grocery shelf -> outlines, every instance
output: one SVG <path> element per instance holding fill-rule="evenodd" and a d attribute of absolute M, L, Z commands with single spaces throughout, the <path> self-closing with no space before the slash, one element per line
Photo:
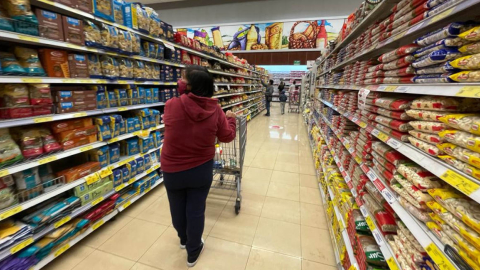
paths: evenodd
<path fill-rule="evenodd" d="M 323 100 L 319 99 L 323 103 L 338 112 L 351 121 L 363 128 L 366 128 L 367 131 L 419 165 L 428 170 L 435 175 L 440 178 L 478 203 L 480 203 L 480 181 L 468 175 L 436 158 L 418 150 L 411 145 L 398 140 L 378 130 L 348 113 L 343 113 L 332 104 Z"/>
<path fill-rule="evenodd" d="M 63 185 L 62 186 L 47 193 L 38 196 L 32 199 L 20 204 L 9 207 L 0 211 L 0 220 L 3 220 L 14 215 L 32 207 L 52 198 L 62 193 L 72 189 L 82 184 L 87 183 L 92 183 L 99 179 L 101 176 L 105 177 L 112 173 L 112 170 L 138 158 L 151 153 L 161 148 L 162 146 L 155 148 L 143 154 L 138 154 L 133 156 L 121 157 L 120 161 L 110 165 L 97 172 L 91 174 L 85 177 Z M 75 147 L 75 151 L 80 150 L 88 151 L 92 149 L 90 145 L 76 148 Z M 53 161 L 58 159 L 50 159 L 45 162 L 40 164 L 44 164 Z M 8 175 L 12 169 L 8 168 L 1 171 L 8 170 L 6 175 Z M 38 161 L 36 161 L 35 165 L 27 168 L 32 168 L 39 165 Z M 102 146 L 107 144 L 103 142 Z"/>
<path fill-rule="evenodd" d="M 89 235 L 102 226 L 121 212 L 130 205 L 138 200 L 145 195 L 151 190 L 163 183 L 163 178 L 158 181 L 150 188 L 143 193 L 138 195 L 131 199 L 126 203 L 114 210 L 109 214 L 97 221 L 84 232 L 60 247 L 53 251 L 46 257 L 39 262 L 33 267 L 30 269 L 37 270 L 41 269 L 54 260 L 66 251 L 82 240 Z"/>
<path fill-rule="evenodd" d="M 253 86 L 256 84 L 246 84 L 230 83 L 214 83 L 214 85 L 219 86 Z"/>
<path fill-rule="evenodd" d="M 480 84 L 476 83 L 438 83 L 436 84 L 392 84 L 370 85 L 333 85 L 329 84 L 316 86 L 320 88 L 351 90 L 364 90 L 384 92 L 425 95 L 447 96 L 480 98 Z M 441 91 L 439 91 L 439 87 L 441 87 Z"/>
<path fill-rule="evenodd" d="M 163 124 L 151 128 L 134 132 L 133 133 L 129 133 L 118 136 L 107 141 L 108 144 L 120 141 L 137 136 L 141 136 L 140 137 L 150 134 L 150 132 L 160 129 L 164 128 L 166 126 Z"/>
<path fill-rule="evenodd" d="M 372 182 L 392 208 L 397 215 L 399 217 L 421 245 L 431 257 L 434 262 L 443 270 L 456 269 L 460 269 L 444 254 L 445 247 L 429 230 L 426 226 L 415 218 L 406 210 L 403 207 L 399 202 L 394 194 L 388 187 L 383 179 L 381 179 L 375 171 L 361 162 L 361 159 L 355 156 L 354 151 L 345 139 L 340 136 L 333 128 L 330 122 L 321 115 L 322 119 L 352 155 L 352 156 L 362 170 Z M 342 172 L 347 181 L 351 181 L 346 173 Z M 335 162 L 339 165 L 338 157 L 334 156 Z M 327 145 L 332 154 L 335 152 Z"/>
<path fill-rule="evenodd" d="M 255 99 L 259 97 L 255 97 L 253 98 L 249 98 L 251 99 L 244 100 L 240 102 L 235 102 L 237 103 L 230 104 L 223 106 L 222 105 L 222 109 L 224 109 L 232 107 L 237 105 L 242 104 Z"/>
<path fill-rule="evenodd" d="M 105 84 L 128 85 L 134 84 L 137 85 L 177 85 L 176 82 L 148 81 L 122 80 L 93 79 L 87 78 L 63 78 L 43 77 L 21 76 L 0 76 L 0 83 L 37 83 L 60 84 Z"/>
<path fill-rule="evenodd" d="M 221 94 L 212 96 L 212 98 L 220 98 L 224 97 L 240 95 L 247 94 L 251 94 L 263 91 L 261 90 L 256 90 L 252 91 L 244 92 L 231 93 Z"/>
<path fill-rule="evenodd" d="M 416 24 L 408 28 L 394 36 L 373 46 L 359 54 L 356 55 L 322 72 L 319 76 L 320 76 L 333 70 L 339 69 L 351 63 L 376 56 L 404 45 L 409 44 L 415 39 L 427 33 L 441 28 L 451 22 L 458 21 L 458 18 L 465 20 L 469 18 L 475 18 L 477 11 L 480 6 L 480 0 L 466 0 L 459 3 L 432 17 L 428 17 Z"/>
<path fill-rule="evenodd" d="M 235 77 L 240 77 L 248 79 L 255 79 L 257 78 L 246 75 L 233 73 L 225 72 L 213 69 L 209 69 L 209 72 L 215 74 L 230 76 Z"/>
<path fill-rule="evenodd" d="M 108 113 L 126 111 L 146 108 L 153 107 L 162 106 L 166 104 L 162 102 L 158 102 L 156 103 L 145 104 L 126 106 L 101 109 L 79 112 L 75 113 L 53 114 L 39 116 L 33 117 L 23 118 L 4 120 L 0 120 L 0 128 L 6 128 L 20 126 L 42 123 L 76 118 L 85 117 Z"/>

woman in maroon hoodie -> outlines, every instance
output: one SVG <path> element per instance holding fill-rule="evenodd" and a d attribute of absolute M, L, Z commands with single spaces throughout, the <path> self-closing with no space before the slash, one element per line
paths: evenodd
<path fill-rule="evenodd" d="M 164 116 L 165 130 L 164 142 L 161 157 L 161 163 L 171 211 L 173 225 L 177 231 L 180 241 L 180 247 L 187 249 L 188 256 L 187 264 L 190 268 L 195 265 L 204 247 L 202 236 L 204 229 L 206 201 L 213 179 L 213 160 L 215 153 L 215 139 L 218 138 L 222 142 L 230 142 L 236 137 L 236 121 L 235 114 L 229 111 L 225 114 L 219 105 L 218 100 L 212 98 L 214 91 L 214 81 L 212 76 L 206 68 L 198 66 L 189 66 L 186 70 L 186 89 L 182 89 L 182 83 L 179 84 L 180 97 L 168 100 L 165 106 Z"/>

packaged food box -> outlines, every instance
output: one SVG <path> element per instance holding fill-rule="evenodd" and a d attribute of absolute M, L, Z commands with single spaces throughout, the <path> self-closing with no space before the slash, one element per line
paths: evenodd
<path fill-rule="evenodd" d="M 97 135 L 96 134 L 92 135 L 83 137 L 75 138 L 72 139 L 61 143 L 62 146 L 64 150 L 66 150 L 77 147 L 92 143 L 97 141 Z"/>
<path fill-rule="evenodd" d="M 65 78 L 69 78 L 70 75 L 68 61 L 68 56 L 66 51 L 59 50 L 53 49 L 40 49 L 39 52 L 41 61 L 44 68 L 49 78 L 50 77 Z"/>
<path fill-rule="evenodd" d="M 70 77 L 73 78 L 89 78 L 89 74 L 87 58 L 86 55 L 82 54 L 69 54 L 68 56 L 68 60 L 70 73 Z"/>
<path fill-rule="evenodd" d="M 94 15 L 106 20 L 113 22 L 114 22 L 114 16 L 113 1 L 111 0 L 93 0 L 93 11 Z"/>
<path fill-rule="evenodd" d="M 99 170 L 100 170 L 100 163 L 98 162 L 88 162 L 81 165 L 65 170 L 56 173 L 56 177 L 64 176 L 67 183 L 71 182 L 89 175 Z"/>
<path fill-rule="evenodd" d="M 93 123 L 92 118 L 81 118 L 83 119 L 78 119 L 66 121 L 61 121 L 52 123 L 50 127 L 54 133 L 58 133 L 69 130 L 91 126 L 93 125 Z"/>
<path fill-rule="evenodd" d="M 53 0 L 53 2 L 55 2 L 68 6 L 68 7 L 77 8 L 78 3 L 77 0 Z"/>
<path fill-rule="evenodd" d="M 64 34 L 62 24 L 61 15 L 53 12 L 40 9 L 36 9 L 35 13 L 37 17 L 39 25 L 39 33 L 41 37 L 62 41 L 64 41 Z"/>
<path fill-rule="evenodd" d="M 89 101 L 92 100 L 97 100 L 97 91 L 93 90 L 87 90 L 83 91 L 55 91 L 54 94 L 54 98 L 55 102 L 73 102 L 85 100 Z"/>
<path fill-rule="evenodd" d="M 65 113 L 78 112 L 91 110 L 95 110 L 97 107 L 96 100 L 90 101 L 86 100 L 88 101 L 68 102 L 61 102 L 56 104 L 56 112 L 59 113 Z"/>
<path fill-rule="evenodd" d="M 62 24 L 63 28 L 64 40 L 71 43 L 81 45 L 85 45 L 84 35 L 83 30 L 83 21 L 73 18 L 66 16 L 62 16 Z"/>
<path fill-rule="evenodd" d="M 78 138 L 94 135 L 96 135 L 97 131 L 96 127 L 92 125 L 92 126 L 85 127 L 61 132 L 57 134 L 57 138 L 60 143 L 64 142 Z"/>
<path fill-rule="evenodd" d="M 77 5 L 76 8 L 80 10 L 88 13 L 92 13 L 93 9 L 92 2 L 91 0 L 75 0 L 77 1 Z"/>

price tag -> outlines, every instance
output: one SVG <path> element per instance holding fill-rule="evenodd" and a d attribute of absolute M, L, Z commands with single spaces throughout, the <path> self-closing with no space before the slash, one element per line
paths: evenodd
<path fill-rule="evenodd" d="M 358 118 L 357 117 L 353 117 L 351 120 L 352 122 L 357 123 L 358 122 Z"/>
<path fill-rule="evenodd" d="M 3 176 L 9 175 L 9 173 L 8 169 L 3 169 L 5 170 L 0 170 L 0 177 L 5 177 Z"/>
<path fill-rule="evenodd" d="M 351 182 L 351 177 L 350 179 L 349 175 L 345 175 L 344 179 L 347 183 L 347 184 Z"/>
<path fill-rule="evenodd" d="M 122 183 L 122 184 L 116 187 L 115 188 L 116 193 L 117 192 L 121 190 L 125 187 L 125 184 Z"/>
<path fill-rule="evenodd" d="M 82 112 L 78 113 L 74 113 L 73 116 L 74 118 L 83 117 L 87 116 L 87 113 L 85 112 Z"/>
<path fill-rule="evenodd" d="M 85 177 L 85 182 L 86 180 L 87 185 L 90 185 L 100 180 L 100 178 L 98 174 L 99 173 L 94 173 L 92 174 L 91 174 Z"/>
<path fill-rule="evenodd" d="M 125 203 L 124 202 L 123 209 L 124 209 L 128 208 L 131 204 L 131 201 L 130 200 L 128 201 Z"/>
<path fill-rule="evenodd" d="M 358 195 L 355 189 L 351 189 L 351 191 L 354 196 L 355 197 L 359 196 Z"/>
<path fill-rule="evenodd" d="M 365 164 L 361 164 L 361 166 L 360 166 L 363 172 L 366 173 L 370 170 L 369 169 Z"/>
<path fill-rule="evenodd" d="M 353 186 L 351 182 L 347 182 L 347 186 L 350 187 L 348 188 L 352 190 L 352 194 L 354 190 L 353 191 Z"/>
<path fill-rule="evenodd" d="M 38 123 L 49 122 L 53 121 L 53 117 L 37 117 L 39 118 L 34 118 L 33 121 L 34 123 Z"/>
<path fill-rule="evenodd" d="M 103 196 L 96 199 L 97 200 L 92 201 L 91 205 L 94 206 L 103 201 L 104 200 Z"/>
<path fill-rule="evenodd" d="M 389 139 L 388 135 L 384 134 L 386 133 L 380 132 L 379 133 L 376 137 L 377 137 L 384 142 L 385 142 Z"/>
<path fill-rule="evenodd" d="M 92 227 L 92 231 L 94 231 L 103 225 L 105 221 L 103 219 L 95 223 Z"/>
<path fill-rule="evenodd" d="M 360 210 L 363 216 L 366 217 L 368 214 L 365 207 L 362 205 L 361 207 L 360 205 Z"/>
<path fill-rule="evenodd" d="M 377 176 L 377 179 L 373 180 L 373 184 L 377 187 L 378 190 L 382 192 L 384 189 L 385 191 L 385 186 L 383 184 L 378 178 Z"/>
<path fill-rule="evenodd" d="M 0 220 L 3 220 L 16 214 L 22 211 L 23 209 L 24 208 L 20 205 L 18 206 L 17 206 L 0 214 Z"/>
<path fill-rule="evenodd" d="M 401 145 L 402 144 L 398 141 L 392 138 L 388 139 L 386 143 L 390 146 L 395 149 L 398 149 Z"/>
<path fill-rule="evenodd" d="M 138 180 L 135 178 L 133 178 L 128 181 L 128 185 L 129 185 L 135 182 L 136 181 Z"/>
<path fill-rule="evenodd" d="M 54 154 L 53 156 L 48 157 L 40 160 L 38 161 L 40 165 L 41 165 L 52 162 L 53 161 L 57 160 L 57 158 Z"/>
<path fill-rule="evenodd" d="M 379 231 L 375 229 L 375 230 L 372 231 L 372 233 L 378 245 L 382 245 L 383 241 L 381 236 L 380 235 Z"/>
<path fill-rule="evenodd" d="M 18 37 L 20 40 L 31 41 L 29 42 L 34 42 L 38 43 L 39 42 L 39 38 L 25 35 L 18 35 Z"/>
<path fill-rule="evenodd" d="M 107 177 L 113 173 L 111 169 L 108 167 L 104 169 L 99 172 L 100 178 L 104 178 Z"/>
<path fill-rule="evenodd" d="M 480 86 L 466 86 L 464 87 L 463 87 L 454 95 L 464 97 L 480 98 Z"/>
<path fill-rule="evenodd" d="M 380 131 L 376 129 L 373 129 L 371 132 L 372 135 L 377 136 L 380 134 Z"/>
<path fill-rule="evenodd" d="M 373 129 L 374 130 L 372 126 L 367 126 L 366 129 L 367 132 L 372 133 Z"/>
<path fill-rule="evenodd" d="M 479 185 L 473 182 L 459 174 L 451 170 L 447 170 L 445 173 L 440 176 L 440 178 L 456 188 L 467 195 L 470 195 L 479 189 L 480 187 Z"/>
<path fill-rule="evenodd" d="M 120 84 L 127 84 L 129 83 L 125 80 L 118 80 L 117 83 Z"/>
<path fill-rule="evenodd" d="M 377 179 L 377 176 L 373 170 L 368 170 L 368 172 L 366 173 L 368 177 L 371 181 L 375 181 L 373 180 Z"/>
<path fill-rule="evenodd" d="M 11 247 L 10 253 L 13 254 L 14 254 L 20 251 L 21 250 L 34 242 L 34 239 L 31 237 L 18 244 L 12 248 Z"/>
<path fill-rule="evenodd" d="M 362 162 L 362 159 L 358 156 L 355 156 L 355 161 L 359 164 L 363 163 Z"/>
<path fill-rule="evenodd" d="M 88 146 L 80 148 L 80 151 L 83 152 L 88 151 L 93 149 L 93 146 L 91 145 L 89 146 Z"/>
<path fill-rule="evenodd" d="M 394 91 L 394 92 L 398 92 L 403 93 L 408 91 L 409 87 L 407 86 L 398 86 Z"/>
<path fill-rule="evenodd" d="M 147 187 L 149 188 L 145 189 L 145 194 L 151 191 L 151 187 Z"/>
<path fill-rule="evenodd" d="M 358 206 L 361 207 L 362 207 L 363 204 L 360 198 L 359 197 L 355 197 L 355 200 Z"/>
<path fill-rule="evenodd" d="M 397 88 L 397 86 L 386 86 L 384 90 L 386 92 L 394 92 Z"/>
<path fill-rule="evenodd" d="M 118 111 L 126 111 L 129 109 L 126 107 L 120 107 L 119 106 Z"/>
<path fill-rule="evenodd" d="M 71 220 L 71 217 L 70 216 L 66 216 L 59 221 L 54 224 L 54 228 L 57 228 L 63 225 Z"/>
<path fill-rule="evenodd" d="M 390 270 L 399 270 L 399 269 L 393 257 L 390 257 L 387 261 L 388 267 L 389 265 Z"/>
<path fill-rule="evenodd" d="M 343 166 L 339 166 L 339 168 L 340 172 L 344 172 L 344 170 Z"/>
<path fill-rule="evenodd" d="M 107 142 L 109 143 L 113 143 L 119 141 L 119 137 L 116 137 L 111 139 Z M 137 135 L 135 133 L 132 135 Z"/>
<path fill-rule="evenodd" d="M 381 192 L 386 200 L 387 200 L 387 202 L 391 204 L 396 200 L 394 196 L 389 190 L 385 188 Z"/>
<path fill-rule="evenodd" d="M 67 244 L 63 246 L 54 253 L 54 257 L 58 257 L 59 256 L 69 249 L 70 248 L 70 244 L 67 243 Z"/>
<path fill-rule="evenodd" d="M 355 150 L 354 149 L 353 147 L 352 147 L 348 149 L 349 153 L 352 154 L 353 154 Z"/>
<path fill-rule="evenodd" d="M 430 21 L 426 24 L 429 25 L 438 21 L 442 19 L 443 19 L 448 16 L 454 11 L 455 7 L 453 7 L 437 15 L 430 19 Z"/>
<path fill-rule="evenodd" d="M 366 128 L 367 127 L 367 123 L 361 121 L 357 124 L 362 128 Z"/>
<path fill-rule="evenodd" d="M 430 243 L 425 249 L 432 259 L 437 265 L 441 270 L 446 270 L 457 269 L 451 263 L 434 243 Z"/>
<path fill-rule="evenodd" d="M 375 226 L 370 216 L 367 216 L 365 219 L 371 231 L 375 230 L 376 227 Z"/>
<path fill-rule="evenodd" d="M 164 45 L 165 47 L 173 51 L 176 49 L 174 47 L 173 44 L 165 42 Z"/>

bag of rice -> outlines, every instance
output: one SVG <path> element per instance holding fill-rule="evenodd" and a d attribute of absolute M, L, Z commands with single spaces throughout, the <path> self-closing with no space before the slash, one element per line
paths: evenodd
<path fill-rule="evenodd" d="M 410 160 L 386 144 L 382 142 L 378 141 L 374 141 L 376 142 L 372 142 L 372 149 L 381 156 L 383 157 L 389 162 L 395 165 L 395 166 L 399 166 L 401 164 L 409 162 Z"/>
<path fill-rule="evenodd" d="M 415 57 L 411 55 L 407 55 L 403 57 L 397 60 L 396 60 L 383 64 L 382 69 L 383 70 L 385 71 L 398 69 L 401 68 L 408 66 L 415 61 Z"/>
<path fill-rule="evenodd" d="M 439 118 L 439 120 L 451 127 L 472 133 L 476 135 L 480 135 L 480 115 L 476 114 L 449 114 Z"/>
<path fill-rule="evenodd" d="M 409 134 L 417 139 L 418 139 L 431 144 L 435 144 L 442 143 L 443 141 L 443 139 L 442 139 L 437 135 L 426 133 L 415 130 L 411 130 L 410 129 Z"/>
<path fill-rule="evenodd" d="M 446 61 L 454 59 L 462 55 L 461 54 L 456 48 L 451 48 L 449 49 L 442 49 L 434 51 L 429 54 L 422 57 L 413 62 L 412 65 L 415 68 L 421 68 L 445 62 Z"/>
<path fill-rule="evenodd" d="M 399 69 L 392 70 L 383 72 L 382 78 L 383 77 L 404 77 L 409 76 L 415 74 L 415 70 L 413 67 L 409 66 L 407 67 L 406 67 Z"/>
<path fill-rule="evenodd" d="M 442 131 L 448 128 L 449 127 L 445 124 L 440 122 L 418 121 L 410 121 L 409 123 L 412 128 L 419 131 L 433 134 L 437 134 Z"/>
<path fill-rule="evenodd" d="M 397 172 L 399 173 L 413 184 L 418 188 L 423 191 L 433 188 L 438 188 L 442 186 L 443 181 L 442 181 L 427 170 L 426 170 L 419 166 L 415 164 L 400 164 L 397 168 Z"/>
<path fill-rule="evenodd" d="M 440 131 L 439 136 L 443 139 L 444 139 L 449 142 L 476 152 L 480 153 L 480 137 L 463 131 L 453 130 L 445 130 L 441 132 Z"/>
<path fill-rule="evenodd" d="M 393 164 L 389 162 L 376 152 L 374 151 L 373 150 L 372 155 L 374 159 L 374 163 L 377 162 L 384 168 L 388 170 L 393 173 L 394 172 L 396 168 Z"/>
<path fill-rule="evenodd" d="M 389 127 L 395 130 L 403 132 L 407 132 L 408 130 L 412 129 L 408 122 L 397 120 L 382 116 L 375 116 L 373 120 L 379 123 Z"/>
<path fill-rule="evenodd" d="M 438 144 L 437 147 L 449 155 L 454 157 L 475 167 L 480 169 L 480 154 L 464 148 L 451 143 L 441 143 L 443 144 Z"/>
<path fill-rule="evenodd" d="M 435 145 L 424 142 L 413 137 L 409 137 L 409 140 L 412 145 L 426 153 L 427 153 L 433 156 L 438 156 L 439 154 L 443 154 L 443 152 L 439 149 Z"/>
<path fill-rule="evenodd" d="M 406 114 L 410 117 L 418 120 L 433 121 L 440 121 L 439 118 L 444 116 L 447 114 L 446 113 L 434 111 L 427 110 L 423 110 L 409 109 L 411 110 L 406 110 Z"/>
<path fill-rule="evenodd" d="M 383 132 L 391 137 L 404 142 L 408 142 L 408 137 L 409 137 L 408 133 L 404 132 L 397 131 L 383 125 L 379 123 L 372 121 L 368 124 Z"/>

